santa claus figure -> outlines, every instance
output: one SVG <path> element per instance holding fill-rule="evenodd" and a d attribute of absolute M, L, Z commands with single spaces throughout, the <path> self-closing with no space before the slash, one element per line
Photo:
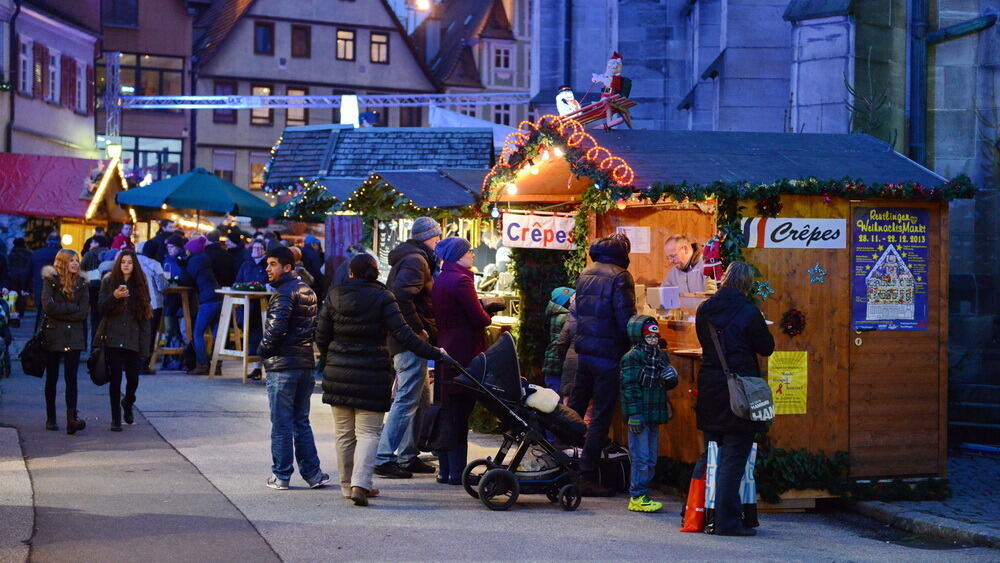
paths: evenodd
<path fill-rule="evenodd" d="M 607 63 L 604 75 L 592 74 L 592 82 L 602 84 L 601 93 L 601 99 L 606 102 L 611 98 L 615 96 L 620 96 L 627 97 L 623 92 L 623 79 L 622 75 L 623 63 L 621 56 L 616 50 L 611 56 Z M 620 116 L 613 120 L 612 115 L 616 112 L 608 103 L 605 113 L 605 128 L 609 129 L 623 122 L 625 120 Z"/>

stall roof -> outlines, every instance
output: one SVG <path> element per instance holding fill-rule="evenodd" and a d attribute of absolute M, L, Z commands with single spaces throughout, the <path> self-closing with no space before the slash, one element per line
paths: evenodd
<path fill-rule="evenodd" d="M 463 184 L 462 180 L 455 178 L 470 177 L 478 174 L 480 184 L 487 170 L 467 171 L 460 171 L 453 176 L 441 170 L 379 171 L 374 172 L 384 181 L 403 194 L 417 206 L 422 208 L 441 207 L 461 207 L 473 205 L 481 187 L 476 184 L 474 190 Z M 467 172 L 475 172 L 472 174 L 464 174 Z"/>
<path fill-rule="evenodd" d="M 0 153 L 0 213 L 35 216 L 74 218 L 83 219 L 89 204 L 89 188 L 92 176 L 95 172 L 104 168 L 104 161 L 66 157 Z"/>
<path fill-rule="evenodd" d="M 910 181 L 927 186 L 935 186 L 945 183 L 946 179 L 896 152 L 886 143 L 871 136 L 859 134 L 815 134 L 635 130 L 588 130 L 596 141 L 617 156 L 624 158 L 635 172 L 635 187 L 644 187 L 655 182 L 701 184 L 738 181 L 768 183 L 783 179 L 797 179 L 811 177 L 822 179 L 839 179 L 847 177 L 869 183 L 894 183 Z"/>
<path fill-rule="evenodd" d="M 373 170 L 400 170 L 424 168 L 489 168 L 493 163 L 493 147 L 492 130 L 485 128 L 354 128 L 342 125 L 321 125 L 286 128 L 269 168 L 267 184 L 271 186 L 284 186 L 304 179 L 347 178 L 365 177 Z"/>

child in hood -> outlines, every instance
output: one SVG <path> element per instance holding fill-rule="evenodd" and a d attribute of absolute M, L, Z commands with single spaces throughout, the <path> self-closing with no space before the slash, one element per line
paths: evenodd
<path fill-rule="evenodd" d="M 557 287 L 551 293 L 550 301 L 547 306 L 545 313 L 549 321 L 549 344 L 545 352 L 542 370 L 546 387 L 560 392 L 562 374 L 565 357 L 565 350 L 558 347 L 557 342 L 569 315 L 569 301 L 576 291 L 568 287 Z"/>
<path fill-rule="evenodd" d="M 678 374 L 670 364 L 668 355 L 660 346 L 659 326 L 655 318 L 645 315 L 633 315 L 627 325 L 627 331 L 633 347 L 620 359 L 622 416 L 628 423 L 628 445 L 632 460 L 629 511 L 656 512 L 662 508 L 662 503 L 650 499 L 648 495 L 648 485 L 653 476 L 658 456 L 658 435 L 659 425 L 669 422 L 672 413 L 667 397 L 667 391 L 678 385 Z"/>

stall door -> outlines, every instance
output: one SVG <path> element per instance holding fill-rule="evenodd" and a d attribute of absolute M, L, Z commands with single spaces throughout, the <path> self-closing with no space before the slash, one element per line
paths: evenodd
<path fill-rule="evenodd" d="M 947 251 L 946 216 L 939 205 L 892 202 L 859 202 L 853 203 L 850 223 L 851 237 L 852 320 L 850 337 L 849 438 L 853 477 L 864 477 L 916 475 L 943 475 L 946 428 L 945 416 L 947 329 Z M 896 323 L 897 328 L 905 325 L 905 320 L 885 321 L 889 318 L 905 317 L 911 303 L 919 330 L 855 330 L 858 317 Z M 908 221 L 912 225 L 922 222 L 926 216 L 926 233 L 914 233 L 911 227 L 890 227 Z M 865 301 L 859 305 L 852 293 L 865 292 Z M 859 221 L 866 221 L 867 232 L 860 231 Z M 907 287 L 913 282 L 914 295 L 908 295 Z M 926 316 L 919 311 L 925 302 Z M 900 210 L 916 213 L 899 215 Z M 921 299 L 920 292 L 925 292 L 926 300 Z"/>

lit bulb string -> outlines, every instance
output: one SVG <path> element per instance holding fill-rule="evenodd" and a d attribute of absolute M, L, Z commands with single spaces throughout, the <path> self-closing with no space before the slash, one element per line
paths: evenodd
<path fill-rule="evenodd" d="M 484 178 L 481 188 L 482 192 L 488 195 L 488 201 L 498 201 L 500 194 L 497 184 L 501 183 L 501 174 L 512 167 L 511 158 L 520 153 L 535 135 L 543 135 L 543 139 L 537 142 L 548 146 L 542 152 L 542 162 L 549 160 L 549 150 L 563 152 L 551 141 L 544 138 L 543 129 L 551 129 L 560 138 L 567 148 L 583 152 L 581 160 L 593 163 L 599 171 L 606 171 L 618 186 L 629 186 L 635 179 L 634 171 L 626 161 L 598 143 L 594 137 L 586 132 L 584 125 L 577 120 L 553 115 L 544 115 L 534 122 L 522 121 L 514 132 L 508 134 L 503 144 L 499 161 Z M 539 165 L 532 162 L 518 169 L 514 174 L 526 172 L 537 174 Z M 516 194 L 516 182 L 511 180 L 506 182 L 508 193 Z"/>

